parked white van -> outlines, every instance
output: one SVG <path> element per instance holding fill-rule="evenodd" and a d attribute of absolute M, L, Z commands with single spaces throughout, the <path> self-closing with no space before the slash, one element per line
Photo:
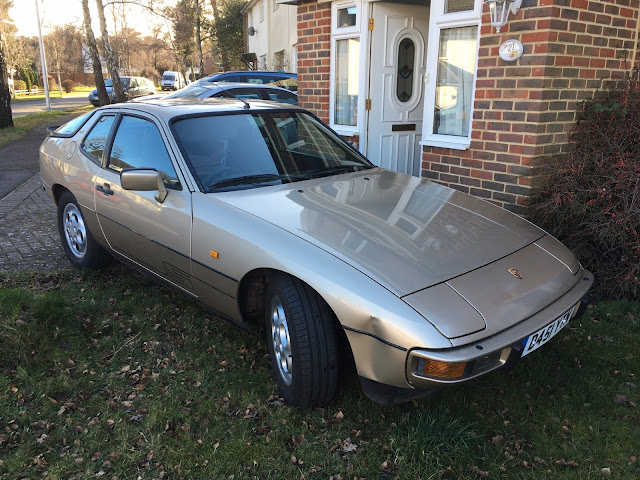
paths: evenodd
<path fill-rule="evenodd" d="M 183 74 L 179 72 L 175 71 L 165 71 L 162 76 L 161 85 L 162 90 L 176 90 L 184 87 L 186 84 Z"/>

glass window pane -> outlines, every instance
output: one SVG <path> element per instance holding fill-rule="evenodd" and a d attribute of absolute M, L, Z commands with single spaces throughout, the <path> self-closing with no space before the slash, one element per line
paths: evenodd
<path fill-rule="evenodd" d="M 397 75 L 396 94 L 399 101 L 404 103 L 409 101 L 412 97 L 414 76 L 415 61 L 415 44 L 411 39 L 405 38 L 400 42 L 398 50 L 397 69 Z"/>
<path fill-rule="evenodd" d="M 334 124 L 338 125 L 353 126 L 357 126 L 357 110 L 359 75 L 359 64 L 360 42 L 358 38 L 340 40 L 336 41 L 335 92 L 334 115 Z"/>
<path fill-rule="evenodd" d="M 84 124 L 89 118 L 89 117 L 93 115 L 94 111 L 90 111 L 76 118 L 57 128 L 55 131 L 56 134 L 65 135 L 72 135 L 76 133 Z"/>
<path fill-rule="evenodd" d="M 174 187 L 178 186 L 179 182 L 161 136 L 156 126 L 150 121 L 135 117 L 124 116 L 118 128 L 111 150 L 108 167 L 119 172 L 125 169 L 138 168 L 156 169 L 161 175 L 165 184 Z"/>
<path fill-rule="evenodd" d="M 222 189 L 252 188 L 308 179 L 341 172 L 325 169 L 333 167 L 354 167 L 344 169 L 350 171 L 372 167 L 367 161 L 351 150 L 345 142 L 326 128 L 322 123 L 303 113 L 278 111 L 269 112 L 184 118 L 173 123 L 172 128 L 192 171 L 206 191 L 216 191 Z"/>
<path fill-rule="evenodd" d="M 355 26 L 356 24 L 356 6 L 351 7 L 343 8 L 337 10 L 337 23 L 336 27 L 341 28 Z"/>
<path fill-rule="evenodd" d="M 473 102 L 473 84 L 476 62 L 477 26 L 447 29 L 441 31 L 440 39 L 436 91 L 433 133 L 446 135 L 469 136 L 470 115 Z"/>
<path fill-rule="evenodd" d="M 445 0 L 445 8 L 444 13 L 453 13 L 463 11 L 468 11 L 474 9 L 475 0 Z"/>
<path fill-rule="evenodd" d="M 106 116 L 102 116 L 94 126 L 83 142 L 82 147 L 93 159 L 99 163 L 101 163 L 102 155 L 106 145 L 108 136 L 110 132 L 115 116 L 111 115 Z"/>
<path fill-rule="evenodd" d="M 270 100 L 276 101 L 282 103 L 286 103 L 290 104 L 297 105 L 298 101 L 297 100 L 297 95 L 293 93 L 287 91 L 287 92 L 280 91 L 274 92 L 269 91 L 268 94 Z"/>

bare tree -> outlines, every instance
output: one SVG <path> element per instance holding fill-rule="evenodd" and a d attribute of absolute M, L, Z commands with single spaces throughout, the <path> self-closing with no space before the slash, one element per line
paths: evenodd
<path fill-rule="evenodd" d="M 91 26 L 91 18 L 88 4 L 88 0 L 82 0 L 83 13 L 84 17 L 84 26 L 88 44 L 93 66 L 94 77 L 97 89 L 100 105 L 106 105 L 110 103 L 110 98 L 106 90 L 101 64 L 94 35 Z"/>
<path fill-rule="evenodd" d="M 127 100 L 115 61 L 109 39 L 104 10 L 104 6 L 101 0 L 96 0 L 96 3 L 99 17 L 106 63 L 112 80 L 112 87 L 115 93 L 117 103 L 118 102 L 123 102 Z"/>
<path fill-rule="evenodd" d="M 50 73 L 57 73 L 57 81 L 60 95 L 62 96 L 61 71 L 62 57 L 64 54 L 63 45 L 63 32 L 64 28 L 58 25 L 53 27 L 51 32 L 43 38 L 46 47 L 45 51 L 49 57 L 47 64 L 52 66 L 55 68 L 55 72 Z"/>
<path fill-rule="evenodd" d="M 11 104 L 11 95 L 9 90 L 8 79 L 3 46 L 3 37 L 6 36 L 10 26 L 15 29 L 8 14 L 9 8 L 12 7 L 12 0 L 0 0 L 0 129 L 14 126 L 12 117 Z"/>
<path fill-rule="evenodd" d="M 204 67 L 202 47 L 202 35 L 201 37 L 202 18 L 200 0 L 195 0 L 195 19 L 196 27 L 195 31 L 196 35 L 196 43 L 199 62 L 199 75 L 200 77 L 204 76 Z"/>

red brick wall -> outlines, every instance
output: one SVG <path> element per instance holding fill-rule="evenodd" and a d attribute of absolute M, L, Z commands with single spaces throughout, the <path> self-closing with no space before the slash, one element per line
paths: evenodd
<path fill-rule="evenodd" d="M 423 148 L 423 176 L 486 199 L 521 213 L 529 195 L 536 156 L 566 152 L 568 135 L 574 125 L 576 112 L 581 101 L 588 98 L 610 78 L 620 78 L 625 74 L 625 63 L 618 56 L 623 49 L 629 52 L 629 66 L 640 61 L 638 50 L 639 30 L 638 18 L 640 0 L 524 0 L 521 10 L 497 34 L 490 24 L 488 5 L 484 5 L 478 63 L 478 70 L 471 146 L 465 151 L 428 147 Z M 516 62 L 505 62 L 499 58 L 498 49 L 502 42 L 514 38 L 520 40 L 524 46 L 524 55 Z"/>
<path fill-rule="evenodd" d="M 304 3 L 298 6 L 297 14 L 298 54 L 298 104 L 313 112 L 325 122 L 329 122 L 330 51 L 331 29 L 331 2 L 321 3 Z"/>

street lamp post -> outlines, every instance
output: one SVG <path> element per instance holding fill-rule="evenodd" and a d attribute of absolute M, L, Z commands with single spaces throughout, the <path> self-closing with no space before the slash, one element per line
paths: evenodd
<path fill-rule="evenodd" d="M 39 10 L 38 4 L 39 0 L 35 0 L 38 26 L 39 38 L 39 43 L 41 63 L 43 80 L 45 92 L 46 107 L 47 111 L 51 110 L 50 98 L 49 93 L 48 77 L 44 47 L 41 29 Z"/>

